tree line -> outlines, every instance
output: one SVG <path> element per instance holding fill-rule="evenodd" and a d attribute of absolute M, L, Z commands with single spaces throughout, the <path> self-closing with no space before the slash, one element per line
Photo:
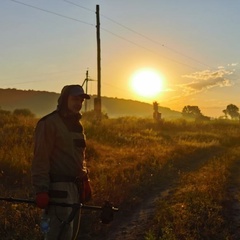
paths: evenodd
<path fill-rule="evenodd" d="M 7 110 L 5 110 L 0 107 L 0 115 L 3 116 L 3 115 L 8 116 L 12 115 L 17 116 L 31 117 L 35 117 L 35 114 L 33 113 L 28 109 L 16 109 L 12 112 Z"/>
<path fill-rule="evenodd" d="M 187 105 L 186 107 L 185 105 L 182 111 L 182 115 L 184 118 L 188 118 L 198 120 L 210 120 L 210 117 L 204 116 L 201 112 L 201 111 L 198 106 L 193 106 Z M 240 118 L 239 108 L 235 105 L 234 104 L 230 104 L 222 111 L 224 114 L 224 118 L 227 119 L 230 117 L 230 119 L 235 120 L 239 120 Z"/>

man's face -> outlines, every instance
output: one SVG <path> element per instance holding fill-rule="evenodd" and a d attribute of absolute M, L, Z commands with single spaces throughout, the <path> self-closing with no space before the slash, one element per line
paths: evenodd
<path fill-rule="evenodd" d="M 74 113 L 79 113 L 80 109 L 81 110 L 83 102 L 84 102 L 84 98 L 80 96 L 71 96 L 71 94 L 68 98 L 68 109 Z"/>

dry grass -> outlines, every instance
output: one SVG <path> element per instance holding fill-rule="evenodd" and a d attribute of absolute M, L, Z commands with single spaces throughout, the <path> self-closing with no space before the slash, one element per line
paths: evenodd
<path fill-rule="evenodd" d="M 227 239 L 228 231 L 223 214 L 223 207 L 222 205 L 226 197 L 225 192 L 226 178 L 228 174 L 226 162 L 224 161 L 225 157 L 222 159 L 215 159 L 210 162 L 199 170 L 188 174 L 184 174 L 181 179 L 181 184 L 173 195 L 170 196 L 166 199 L 161 199 L 158 204 L 158 209 L 157 218 L 159 234 L 159 239 L 190 239 L 194 240 L 203 239 Z"/>
<path fill-rule="evenodd" d="M 228 167 L 234 161 L 227 155 L 212 160 L 210 156 L 221 150 L 235 146 L 240 139 L 238 125 L 234 123 L 217 122 L 201 123 L 189 123 L 183 120 L 174 122 L 163 121 L 158 125 L 149 119 L 129 118 L 120 118 L 118 119 L 106 119 L 97 124 L 83 118 L 83 122 L 87 139 L 87 151 L 86 155 L 95 198 L 90 204 L 102 204 L 104 200 L 109 200 L 118 206 L 130 207 L 151 192 L 151 187 L 157 184 L 163 184 L 166 179 L 181 180 L 175 193 L 166 200 L 159 201 L 159 211 L 154 221 L 156 226 L 148 233 L 147 239 L 212 239 L 224 229 L 224 234 L 228 234 L 227 227 L 222 212 L 222 202 L 225 198 L 224 190 Z M 1 121 L 0 140 L 0 163 L 1 195 L 26 198 L 32 198 L 30 172 L 33 144 L 32 139 L 36 119 L 22 118 L 12 120 L 11 115 Z M 11 204 L 1 202 L 0 232 L 2 239 L 41 239 L 38 227 L 39 211 L 33 206 Z M 102 233 L 97 226 L 98 222 L 94 220 L 88 224 L 94 227 L 91 234 L 95 236 Z M 204 235 L 211 234 L 212 238 L 201 238 L 200 233 Z M 90 230 L 86 226 L 86 231 Z"/>

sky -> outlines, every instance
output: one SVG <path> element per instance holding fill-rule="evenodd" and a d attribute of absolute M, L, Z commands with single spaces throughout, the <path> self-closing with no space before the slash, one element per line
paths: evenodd
<path fill-rule="evenodd" d="M 185 105 L 198 106 L 203 115 L 214 117 L 224 116 L 222 111 L 230 104 L 240 107 L 239 95 L 240 87 L 240 33 L 239 29 L 240 17 L 239 13 L 240 5 L 240 0 L 120 0 L 16 0 L 0 0 L 0 88 L 13 88 L 27 90 L 35 90 L 55 92 L 59 93 L 64 85 L 75 84 L 83 84 L 88 70 L 89 81 L 82 86 L 91 95 L 97 94 L 98 79 L 97 64 L 96 15 L 96 6 L 99 5 L 100 15 L 101 77 L 101 96 L 135 100 L 150 103 L 157 101 L 160 106 L 167 107 L 173 110 L 181 111 Z M 146 96 L 132 87 L 132 81 L 135 73 L 144 69 L 149 69 L 160 76 L 161 86 L 155 95 Z M 150 76 L 142 86 L 142 90 L 152 84 Z"/>

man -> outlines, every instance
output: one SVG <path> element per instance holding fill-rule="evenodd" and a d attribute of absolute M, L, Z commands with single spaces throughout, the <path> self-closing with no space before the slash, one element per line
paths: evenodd
<path fill-rule="evenodd" d="M 88 201 L 91 197 L 91 189 L 88 178 L 88 173 L 85 164 L 85 152 L 86 144 L 82 126 L 80 122 L 81 116 L 79 112 L 85 99 L 90 99 L 89 95 L 85 94 L 83 88 L 79 85 L 67 85 L 62 90 L 58 102 L 57 110 L 40 119 L 36 126 L 35 135 L 35 139 L 34 156 L 32 164 L 32 180 L 36 195 L 36 203 L 39 208 L 44 209 L 44 215 L 49 218 L 49 232 L 47 234 L 47 240 L 55 240 L 59 239 L 70 240 L 77 236 L 78 227 L 73 227 L 79 225 L 73 222 L 78 220 L 80 216 L 75 216 L 74 221 L 68 218 L 72 212 L 72 208 L 59 206 L 49 205 L 49 202 L 62 202 L 71 204 L 76 203 L 82 203 Z"/>

